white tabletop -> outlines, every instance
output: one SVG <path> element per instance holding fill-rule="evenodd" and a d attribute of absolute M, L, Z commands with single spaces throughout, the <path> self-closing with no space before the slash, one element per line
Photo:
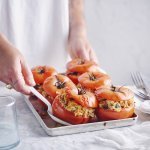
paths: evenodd
<path fill-rule="evenodd" d="M 150 149 L 150 115 L 142 113 L 138 110 L 137 112 L 139 116 L 137 123 L 133 126 L 119 128 L 102 130 L 93 132 L 89 132 L 85 133 L 69 135 L 53 137 L 48 136 L 39 124 L 34 116 L 26 104 L 22 95 L 12 90 L 10 91 L 12 92 L 0 88 L 0 93 L 3 94 L 10 94 L 16 99 L 17 111 L 19 125 L 19 129 L 21 141 L 19 145 L 14 149 L 17 150 L 46 150 L 50 149 L 55 150 L 61 149 L 62 150 L 75 150 L 79 149 L 94 150 L 99 150 L 103 148 L 106 150 L 114 150 L 119 149 L 136 150 L 140 149 L 145 150 Z"/>

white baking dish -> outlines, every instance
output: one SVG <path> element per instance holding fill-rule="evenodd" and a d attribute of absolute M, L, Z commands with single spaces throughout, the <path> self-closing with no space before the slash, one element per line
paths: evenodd
<path fill-rule="evenodd" d="M 49 116 L 48 124 L 50 125 L 47 125 L 45 119 L 42 119 L 33 106 L 27 96 L 24 97 L 24 98 L 27 104 L 40 124 L 47 134 L 51 136 L 55 136 L 69 134 L 79 133 L 83 132 L 87 132 L 99 130 L 110 128 L 115 128 L 120 127 L 133 125 L 135 124 L 138 117 L 136 114 L 131 118 L 116 120 L 106 121 L 98 122 L 83 124 L 67 126 L 60 126 L 58 123 L 54 122 Z"/>

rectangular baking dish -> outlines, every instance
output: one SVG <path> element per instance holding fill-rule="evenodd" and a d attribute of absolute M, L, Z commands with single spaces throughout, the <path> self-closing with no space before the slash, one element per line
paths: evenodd
<path fill-rule="evenodd" d="M 104 121 L 91 123 L 75 125 L 67 126 L 62 126 L 59 124 L 53 121 L 49 116 L 45 119 L 42 119 L 38 113 L 35 109 L 30 101 L 28 96 L 24 96 L 24 99 L 28 106 L 35 116 L 42 127 L 49 136 L 56 136 L 61 135 L 72 134 L 86 132 L 101 130 L 103 129 L 114 128 L 133 125 L 136 123 L 138 117 L 135 113 L 132 118 L 122 119 L 118 120 Z"/>

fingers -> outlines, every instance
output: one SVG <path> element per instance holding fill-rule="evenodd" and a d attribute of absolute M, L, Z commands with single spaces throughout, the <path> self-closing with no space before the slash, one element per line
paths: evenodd
<path fill-rule="evenodd" d="M 81 48 L 83 49 L 71 50 L 70 55 L 72 59 L 79 58 L 89 60 L 89 56 L 86 50 L 87 49 Z"/>
<path fill-rule="evenodd" d="M 30 94 L 30 89 L 29 88 L 25 83 L 24 79 L 22 75 L 18 73 L 19 74 L 15 74 L 15 76 L 12 80 L 12 84 L 11 84 L 16 91 L 17 89 L 17 91 L 22 93 L 25 94 Z"/>
<path fill-rule="evenodd" d="M 95 53 L 93 49 L 91 49 L 90 48 L 89 53 L 90 60 L 96 62 L 98 65 L 99 63 L 99 62 Z"/>
<path fill-rule="evenodd" d="M 19 92 L 23 93 L 24 94 L 28 94 L 26 95 L 30 94 L 30 90 L 28 86 L 26 85 L 22 76 L 17 76 L 15 80 L 13 78 L 12 83 L 13 88 Z"/>
<path fill-rule="evenodd" d="M 79 58 L 89 60 L 91 60 L 97 63 L 98 63 L 98 60 L 94 51 L 91 47 L 89 43 L 84 41 L 80 42 L 82 41 L 77 41 L 79 42 L 73 42 L 73 45 L 72 43 L 68 46 L 68 50 L 72 59 Z M 74 44 L 75 43 L 77 44 Z"/>
<path fill-rule="evenodd" d="M 25 61 L 23 61 L 21 62 L 22 72 L 23 76 L 26 83 L 27 84 L 30 86 L 35 86 L 35 82 L 33 78 L 33 76 L 31 70 L 28 66 Z"/>
<path fill-rule="evenodd" d="M 78 57 L 74 50 L 70 49 L 69 48 L 69 52 L 72 59 L 78 58 Z"/>
<path fill-rule="evenodd" d="M 95 53 L 94 50 L 90 49 L 91 50 L 86 50 L 82 49 L 84 50 L 78 50 L 70 52 L 70 55 L 72 59 L 79 58 L 93 61 L 98 64 L 99 64 L 99 62 Z"/>
<path fill-rule="evenodd" d="M 78 58 L 85 59 L 89 60 L 89 54 L 87 52 L 86 46 L 84 42 L 84 41 L 81 40 L 80 39 L 76 40 L 74 42 L 74 40 L 70 42 L 68 46 L 68 50 L 72 59 Z"/>
<path fill-rule="evenodd" d="M 13 88 L 19 92 L 23 93 L 24 94 L 30 94 L 30 90 L 26 83 L 25 82 L 24 77 L 22 73 L 22 70 L 20 62 L 16 62 L 16 64 L 14 64 L 14 66 L 12 70 L 11 77 L 11 83 L 10 83 L 13 87 Z"/>
<path fill-rule="evenodd" d="M 72 54 L 74 55 L 70 57 L 73 59 L 76 58 L 79 58 L 93 61 L 97 63 L 98 65 L 99 63 L 95 53 L 93 49 L 87 50 L 83 48 L 84 49 L 76 50 L 76 53 Z"/>
<path fill-rule="evenodd" d="M 89 56 L 87 50 L 83 48 L 84 49 L 77 50 L 77 54 L 79 58 L 89 60 Z"/>

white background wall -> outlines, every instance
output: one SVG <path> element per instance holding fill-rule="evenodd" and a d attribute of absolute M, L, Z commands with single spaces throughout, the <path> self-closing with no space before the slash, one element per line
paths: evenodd
<path fill-rule="evenodd" d="M 150 77 L 150 0 L 85 0 L 85 16 L 87 21 L 87 25 L 90 42 L 95 50 L 99 60 L 102 68 L 106 70 L 111 77 L 115 84 L 131 84 L 132 82 L 130 78 L 130 72 L 138 70 Z"/>

